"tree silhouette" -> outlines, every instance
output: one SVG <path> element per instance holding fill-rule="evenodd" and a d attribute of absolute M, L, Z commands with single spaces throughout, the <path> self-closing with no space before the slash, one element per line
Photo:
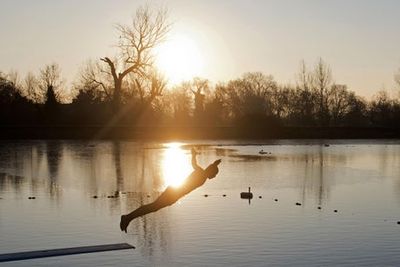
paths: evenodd
<path fill-rule="evenodd" d="M 61 72 L 60 68 L 57 63 L 53 63 L 46 66 L 40 70 L 40 74 L 39 76 L 38 83 L 43 95 L 44 109 L 44 113 L 42 116 L 45 122 L 52 124 L 59 123 L 64 120 L 60 113 L 60 109 L 59 103 L 61 98 L 61 93 L 63 82 L 61 76 Z"/>
<path fill-rule="evenodd" d="M 332 76 L 330 67 L 324 62 L 322 58 L 320 58 L 317 63 L 314 70 L 313 86 L 317 92 L 319 100 L 318 102 L 319 106 L 318 117 L 320 125 L 328 125 L 329 121 L 328 104 L 328 98 L 329 90 L 332 85 Z"/>
<path fill-rule="evenodd" d="M 28 99 L 35 103 L 39 103 L 43 101 L 42 99 L 41 90 L 38 83 L 38 79 L 32 72 L 28 72 L 23 81 L 22 90 L 22 94 Z"/>
<path fill-rule="evenodd" d="M 205 97 L 206 97 L 205 93 L 208 92 L 209 88 L 209 81 L 204 79 L 198 78 L 194 78 L 191 84 L 192 89 L 191 90 L 194 96 L 194 117 L 197 122 L 197 123 L 201 123 L 204 119 L 205 105 Z"/>
<path fill-rule="evenodd" d="M 293 111 L 292 117 L 299 122 L 304 125 L 313 125 L 315 120 L 315 116 L 314 118 L 316 108 L 315 104 L 315 98 L 317 97 L 315 93 L 312 89 L 313 85 L 313 74 L 308 72 L 304 59 L 300 65 L 300 69 L 297 78 L 297 91 L 294 95 L 294 97 L 292 105 Z"/>
<path fill-rule="evenodd" d="M 122 89 L 124 81 L 128 74 L 133 74 L 141 78 L 148 77 L 148 71 L 153 65 L 152 51 L 165 37 L 171 26 L 167 22 L 167 15 L 165 10 L 158 10 L 155 14 L 150 10 L 148 6 L 137 8 L 135 16 L 132 20 L 131 25 L 125 25 L 119 24 L 116 28 L 120 35 L 118 49 L 119 47 L 119 56 L 114 59 L 106 56 L 100 59 L 108 65 L 108 72 L 111 76 L 113 81 L 113 94 L 112 101 L 114 110 L 118 110 L 121 104 Z"/>
<path fill-rule="evenodd" d="M 140 68 L 143 72 L 132 71 L 126 74 L 122 80 L 117 117 L 115 111 L 114 79 L 109 70 L 105 73 L 103 68 L 110 65 L 90 62 L 81 71 L 81 79 L 74 83 L 71 96 L 65 94 L 60 68 L 56 63 L 44 66 L 37 75 L 30 72 L 21 80 L 16 70 L 5 74 L 0 71 L 0 122 L 6 125 L 26 125 L 37 124 L 56 125 L 74 124 L 108 128 L 114 131 L 113 126 L 127 126 L 131 127 L 154 126 L 228 126 L 237 127 L 240 131 L 260 127 L 264 128 L 281 126 L 366 127 L 397 127 L 397 123 L 400 119 L 400 96 L 392 97 L 385 91 L 380 91 L 370 101 L 359 96 L 345 85 L 334 83 L 329 65 L 320 58 L 314 67 L 309 71 L 304 61 L 301 62 L 295 85 L 277 83 L 273 76 L 258 72 L 245 73 L 241 77 L 213 86 L 208 80 L 198 78 L 182 83 L 168 89 L 165 80 L 153 67 L 150 63 Z M 395 81 L 400 84 L 400 72 L 395 75 Z M 120 124 L 109 123 L 116 121 Z M 73 99 L 69 104 L 68 99 Z"/>
<path fill-rule="evenodd" d="M 394 77 L 395 81 L 399 87 L 400 85 L 400 67 Z"/>
<path fill-rule="evenodd" d="M 62 93 L 62 89 L 63 81 L 61 75 L 61 70 L 58 64 L 54 63 L 47 65 L 41 69 L 38 81 L 39 86 L 42 92 L 43 102 L 54 101 L 57 103 L 61 101 L 63 97 Z M 53 98 L 55 99 L 48 99 L 48 97 Z"/>
<path fill-rule="evenodd" d="M 34 120 L 35 114 L 32 105 L 28 99 L 21 95 L 21 91 L 15 83 L 18 80 L 14 77 L 14 82 L 10 81 L 8 75 L 5 75 L 0 72 L 0 122 L 8 124 L 30 123 Z"/>

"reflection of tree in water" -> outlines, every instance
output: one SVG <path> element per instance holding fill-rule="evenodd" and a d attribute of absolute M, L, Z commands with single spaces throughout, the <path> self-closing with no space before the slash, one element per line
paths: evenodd
<path fill-rule="evenodd" d="M 217 148 L 219 147 L 215 148 L 215 150 L 216 156 L 221 157 L 234 156 L 234 155 L 237 151 L 236 149 L 224 148 Z M 197 149 L 199 148 L 197 147 L 196 147 Z"/>
<path fill-rule="evenodd" d="M 115 169 L 116 183 L 117 186 L 116 191 L 119 192 L 123 190 L 124 186 L 124 181 L 122 172 L 121 161 L 121 151 L 120 142 L 118 141 L 114 141 L 112 145 L 112 151 L 114 162 Z"/>
<path fill-rule="evenodd" d="M 334 176 L 337 175 L 340 168 L 345 166 L 345 164 L 349 159 L 349 155 L 341 150 L 339 154 L 330 148 L 325 148 L 326 145 L 320 144 L 317 151 L 306 151 L 302 160 L 304 163 L 304 175 L 302 185 L 302 198 L 304 202 L 308 198 L 307 195 L 311 193 L 312 198 L 316 200 L 318 205 L 323 205 L 328 200 L 331 187 L 337 177 Z"/>
<path fill-rule="evenodd" d="M 4 192 L 11 191 L 15 192 L 16 196 L 21 196 L 22 191 L 24 182 L 28 182 L 24 178 L 24 177 L 16 175 L 12 175 L 5 173 L 0 173 L 0 192 Z"/>
<path fill-rule="evenodd" d="M 138 218 L 132 225 L 133 231 L 135 234 L 135 243 L 144 257 L 149 258 L 150 261 L 154 261 L 158 258 L 160 259 L 168 257 L 168 249 L 171 243 L 171 236 L 169 230 L 170 218 L 168 209 L 164 209 L 152 214 Z M 127 205 L 127 209 L 131 210 L 148 203 L 152 201 L 158 197 L 160 193 L 153 192 L 149 198 L 142 193 L 131 193 L 127 199 L 126 197 Z"/>
<path fill-rule="evenodd" d="M 59 141 L 48 141 L 46 144 L 46 150 L 47 166 L 49 175 L 50 183 L 50 188 L 49 188 L 51 197 L 56 196 L 57 196 L 59 192 L 59 190 L 57 190 L 58 183 L 57 182 L 58 178 L 58 174 L 62 157 L 63 144 Z"/>
<path fill-rule="evenodd" d="M 326 177 L 325 172 L 325 157 L 323 147 L 321 144 L 318 149 L 318 154 L 305 152 L 303 161 L 304 167 L 304 175 L 301 188 L 301 197 L 304 204 L 308 198 L 307 194 L 311 193 L 314 197 L 312 198 L 317 201 L 317 205 L 323 205 L 329 197 L 329 190 L 330 192 L 329 183 L 325 182 Z"/>
<path fill-rule="evenodd" d="M 157 192 L 163 189 L 163 181 L 162 176 L 161 163 L 163 159 L 163 150 L 159 149 L 147 148 L 145 144 L 136 147 L 128 153 L 132 156 L 129 160 L 124 159 L 122 162 L 128 165 L 127 167 L 134 171 L 130 177 L 125 177 L 126 180 L 125 183 L 128 186 L 125 190 L 142 193 L 144 196 L 148 193 Z M 133 182 L 129 184 L 129 180 Z"/>
<path fill-rule="evenodd" d="M 377 153 L 379 156 L 378 167 L 379 171 L 383 174 L 381 177 L 391 177 L 394 181 L 394 185 L 395 183 L 394 189 L 399 202 L 400 202 L 400 149 L 398 145 L 382 145 L 378 147 Z"/>
<path fill-rule="evenodd" d="M 160 192 L 157 191 L 162 187 L 163 182 L 162 177 L 161 164 L 163 149 L 147 149 L 142 146 L 138 146 L 133 151 L 129 151 L 131 156 L 133 155 L 133 163 L 122 157 L 127 154 L 114 155 L 116 165 L 117 182 L 119 172 L 117 168 L 121 168 L 124 164 L 130 164 L 134 163 L 135 172 L 133 177 L 121 177 L 122 181 L 121 185 L 125 185 L 130 184 L 124 180 L 134 178 L 134 187 L 131 192 L 126 195 L 126 198 L 122 198 L 126 203 L 126 209 L 131 210 L 148 203 L 159 197 Z M 170 236 L 168 228 L 169 220 L 169 212 L 166 210 L 158 213 L 142 217 L 133 223 L 132 227 L 135 228 L 133 232 L 137 234 L 138 239 L 136 242 L 141 249 L 143 255 L 151 260 L 159 256 L 166 257 L 167 251 L 167 246 Z M 121 154 L 121 148 L 114 147 L 113 151 Z M 159 251 L 164 255 L 156 255 Z"/>
<path fill-rule="evenodd" d="M 12 143 L 3 143 L 0 147 L 0 156 L 2 160 L 0 166 L 1 170 L 0 177 L 0 191 L 7 190 L 4 188 L 11 188 L 13 193 L 17 196 L 35 195 L 38 193 L 38 190 L 43 190 L 44 181 L 40 179 L 40 166 L 45 154 L 44 151 L 42 142 L 33 141 L 29 142 L 18 142 Z"/>
<path fill-rule="evenodd" d="M 12 143 L 10 144 L 3 144 L 0 146 L 1 152 L 1 168 L 5 171 L 0 173 L 0 191 L 6 191 L 6 188 L 13 188 L 17 195 L 21 195 L 22 187 L 24 181 L 23 176 L 19 176 L 22 174 L 24 158 L 24 154 L 20 150 L 20 145 L 17 143 Z"/>

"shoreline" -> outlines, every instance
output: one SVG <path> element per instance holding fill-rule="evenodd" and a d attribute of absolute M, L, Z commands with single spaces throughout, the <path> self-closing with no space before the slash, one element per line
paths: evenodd
<path fill-rule="evenodd" d="M 261 127 L 251 127 L 247 128 L 241 127 L 199 127 L 179 126 L 169 127 L 165 126 L 149 127 L 116 126 L 107 128 L 100 126 L 83 126 L 59 125 L 57 126 L 4 126 L 0 127 L 0 140 L 25 140 L 30 139 L 34 140 L 43 139 L 87 139 L 93 140 L 116 139 L 151 140 L 197 140 L 218 139 L 223 140 L 236 139 L 240 140 L 251 139 L 263 139 L 267 140 L 272 139 L 400 139 L 400 128 L 364 127 L 279 127 L 275 128 Z"/>

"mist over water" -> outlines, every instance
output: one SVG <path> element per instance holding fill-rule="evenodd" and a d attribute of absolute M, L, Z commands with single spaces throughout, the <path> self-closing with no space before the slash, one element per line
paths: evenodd
<path fill-rule="evenodd" d="M 309 266 L 348 265 L 395 266 L 400 264 L 400 226 L 396 224 L 400 219 L 400 141 L 361 141 L 291 141 L 279 140 L 266 142 L 252 141 L 221 141 L 178 143 L 111 141 L 4 141 L 0 143 L 0 237 L 0 253 L 126 242 L 137 247 L 132 251 L 110 252 L 7 263 L 7 266 L 106 266 L 149 265 L 172 266 L 249 266 L 286 265 Z M 198 150 L 198 163 L 204 167 L 221 157 L 220 171 L 216 178 L 208 181 L 201 187 L 183 198 L 174 205 L 133 221 L 128 229 L 128 234 L 119 233 L 119 216 L 152 201 L 169 185 L 177 184 L 191 172 L 190 149 L 194 146 Z M 250 186 L 254 196 L 250 203 L 240 198 L 240 192 L 246 191 Z M 258 154 L 261 149 L 267 154 Z"/>

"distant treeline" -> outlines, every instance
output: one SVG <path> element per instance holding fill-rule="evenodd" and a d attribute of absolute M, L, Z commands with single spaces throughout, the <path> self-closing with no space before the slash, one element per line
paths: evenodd
<path fill-rule="evenodd" d="M 165 11 L 159 10 L 155 12 L 147 7 L 140 7 L 130 25 L 116 25 L 119 36 L 116 55 L 86 62 L 79 72 L 79 77 L 72 85 L 67 87 L 62 78 L 60 67 L 56 64 L 45 65 L 37 74 L 29 73 L 21 79 L 16 72 L 5 74 L 0 72 L 0 122 L 2 126 L 29 125 L 59 126 L 134 127 L 140 126 L 155 127 L 247 127 L 276 128 L 280 126 L 307 127 L 396 127 L 400 119 L 400 99 L 391 97 L 384 91 L 379 92 L 369 101 L 357 95 L 345 85 L 335 83 L 329 65 L 321 59 L 310 69 L 301 61 L 295 84 L 279 84 L 272 76 L 257 72 L 246 73 L 242 77 L 213 85 L 207 79 L 197 78 L 169 88 L 166 81 L 155 68 L 152 53 L 154 47 L 164 40 L 170 28 Z M 394 77 L 400 87 L 400 74 Z"/>
<path fill-rule="evenodd" d="M 0 74 L 0 124 L 5 125 L 73 125 L 127 126 L 252 126 L 266 127 L 285 126 L 323 126 L 378 127 L 396 127 L 400 119 L 400 98 L 392 98 L 382 90 L 369 101 L 348 90 L 347 86 L 334 83 L 328 65 L 320 60 L 310 72 L 302 62 L 296 85 L 282 85 L 277 83 L 272 76 L 256 72 L 243 74 L 240 78 L 212 86 L 207 80 L 198 78 L 170 88 L 165 88 L 165 84 L 153 77 L 146 86 L 128 80 L 123 84 L 118 103 L 115 101 L 111 86 L 105 91 L 103 85 L 83 79 L 75 85 L 68 95 L 62 89 L 60 70 L 56 64 L 46 66 L 37 77 L 30 74 L 21 82 L 16 79 L 17 75 Z M 85 73 L 81 77 L 87 77 Z"/>

